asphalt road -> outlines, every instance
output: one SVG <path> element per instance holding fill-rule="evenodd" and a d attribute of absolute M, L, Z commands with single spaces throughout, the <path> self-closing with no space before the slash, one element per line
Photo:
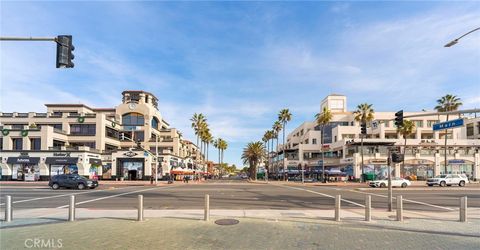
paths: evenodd
<path fill-rule="evenodd" d="M 335 195 L 340 194 L 342 198 L 342 208 L 358 208 L 363 207 L 366 195 L 372 195 L 372 208 L 387 208 L 387 189 L 377 189 L 357 190 L 352 187 L 284 185 L 273 182 L 266 184 L 255 184 L 242 181 L 230 181 L 212 181 L 201 184 L 177 184 L 157 187 L 149 186 L 102 186 L 98 189 L 92 190 L 72 190 L 68 189 L 52 190 L 47 187 L 33 187 L 26 185 L 0 185 L 0 210 L 4 210 L 5 195 L 12 195 L 14 209 L 49 208 L 66 207 L 71 194 L 76 195 L 77 208 L 104 209 L 136 209 L 137 195 L 142 194 L 144 198 L 145 209 L 203 209 L 204 194 L 210 194 L 210 209 L 333 209 Z M 480 207 L 480 188 L 473 190 L 458 189 L 426 188 L 422 190 L 413 190 L 405 189 L 394 189 L 393 196 L 402 195 L 404 199 L 404 209 L 411 210 L 443 212 L 458 208 L 459 198 L 466 195 L 469 199 L 468 203 L 469 207 Z"/>

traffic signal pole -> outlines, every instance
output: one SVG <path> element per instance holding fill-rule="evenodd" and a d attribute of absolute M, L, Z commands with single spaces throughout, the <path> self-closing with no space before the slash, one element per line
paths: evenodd
<path fill-rule="evenodd" d="M 75 64 L 71 61 L 74 59 L 74 55 L 72 52 L 75 48 L 72 43 L 72 35 L 61 35 L 52 38 L 50 37 L 0 37 L 0 41 L 54 41 L 57 45 L 56 68 L 73 68 Z"/>
<path fill-rule="evenodd" d="M 57 38 L 56 37 L 52 38 L 48 38 L 32 37 L 0 37 L 0 41 L 52 41 L 57 42 Z"/>

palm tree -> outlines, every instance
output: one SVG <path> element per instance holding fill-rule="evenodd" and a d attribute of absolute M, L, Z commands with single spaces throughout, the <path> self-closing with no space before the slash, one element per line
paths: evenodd
<path fill-rule="evenodd" d="M 270 138 L 269 137 L 268 132 L 267 130 L 264 134 L 263 138 L 262 136 L 262 140 L 264 144 L 265 146 L 266 144 L 266 155 L 268 155 L 269 149 L 269 142 Z M 266 167 L 267 171 L 265 172 L 269 172 L 269 169 L 271 165 L 270 164 L 269 158 L 267 158 L 265 162 Z M 267 178 L 268 180 L 268 177 Z"/>
<path fill-rule="evenodd" d="M 228 148 L 228 144 L 225 140 L 221 139 L 220 142 L 219 147 L 220 145 L 221 155 L 221 163 L 223 164 L 224 155 L 224 151 Z"/>
<path fill-rule="evenodd" d="M 272 127 L 272 130 L 274 134 L 276 141 L 276 143 L 275 154 L 278 161 L 278 154 L 279 156 L 278 150 L 279 146 L 278 148 L 279 141 L 278 143 L 278 137 L 279 133 L 282 129 L 282 123 L 281 125 L 280 121 L 275 121 Z"/>
<path fill-rule="evenodd" d="M 453 95 L 448 94 L 444 96 L 437 100 L 438 105 L 434 108 L 438 112 L 446 112 L 458 110 L 458 108 L 462 105 L 463 105 L 460 98 L 454 95 Z M 445 175 L 447 172 L 447 141 L 448 129 L 446 129 L 445 132 L 445 144 L 444 151 L 445 155 L 444 161 L 444 165 Z M 446 120 L 447 121 L 449 120 L 449 116 L 447 113 Z"/>
<path fill-rule="evenodd" d="M 409 120 L 404 120 L 402 126 L 397 128 L 397 132 L 401 134 L 405 140 L 404 145 L 403 153 L 405 154 L 406 149 L 407 139 L 410 135 L 414 133 L 415 129 L 415 124 L 413 121 Z M 402 168 L 403 172 L 405 171 L 404 166 L 404 159 L 402 162 Z"/>
<path fill-rule="evenodd" d="M 211 142 L 212 144 L 213 138 L 213 137 L 210 132 L 211 131 L 207 130 L 204 135 L 204 140 L 206 144 L 206 157 L 207 163 L 208 165 L 209 157 L 209 146 Z"/>
<path fill-rule="evenodd" d="M 321 113 L 318 113 L 315 115 L 316 123 L 321 126 L 321 143 L 322 163 L 322 182 L 326 181 L 325 177 L 325 173 L 324 154 L 323 150 L 324 138 L 324 127 L 332 120 L 333 116 L 331 112 L 328 108 L 329 107 L 324 107 Z"/>
<path fill-rule="evenodd" d="M 199 146 L 199 141 L 202 128 L 206 122 L 207 121 L 205 116 L 201 113 L 197 114 L 198 113 L 194 113 L 194 114 L 190 120 L 192 122 L 191 126 L 194 130 L 197 137 L 197 142 L 196 144 L 197 148 L 201 148 Z"/>
<path fill-rule="evenodd" d="M 284 178 L 284 182 L 286 177 L 285 174 L 286 167 L 285 164 L 285 158 L 286 160 L 285 153 L 285 136 L 286 124 L 291 120 L 292 116 L 292 115 L 289 110 L 290 109 L 283 109 L 279 112 L 278 119 L 279 121 L 283 123 L 283 127 L 282 125 L 283 131 L 283 148 L 282 146 L 283 152 L 283 160 Z"/>
<path fill-rule="evenodd" d="M 372 121 L 374 118 L 374 111 L 372 107 L 374 105 L 370 104 L 364 103 L 358 105 L 356 111 L 354 111 L 355 118 L 355 121 L 365 124 L 368 122 Z M 364 170 L 363 149 L 363 143 L 364 135 L 361 135 L 361 165 L 362 175 L 361 179 L 363 182 L 364 174 Z"/>
<path fill-rule="evenodd" d="M 243 161 L 244 164 L 248 164 L 249 165 L 249 169 L 250 177 L 256 180 L 257 165 L 265 158 L 265 151 L 263 143 L 259 141 L 255 142 L 252 142 L 248 143 L 246 147 L 243 150 L 243 152 L 241 157 Z"/>

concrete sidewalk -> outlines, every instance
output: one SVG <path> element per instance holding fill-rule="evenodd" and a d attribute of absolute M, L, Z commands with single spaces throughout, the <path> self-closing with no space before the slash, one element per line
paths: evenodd
<path fill-rule="evenodd" d="M 403 222 L 397 222 L 378 220 L 374 222 L 347 221 L 337 222 L 319 219 L 288 217 L 277 219 L 269 218 L 233 217 L 239 221 L 237 225 L 222 226 L 214 223 L 215 219 L 226 218 L 231 216 L 214 215 L 209 222 L 197 219 L 172 217 L 148 218 L 142 222 L 121 218 L 86 219 L 74 222 L 54 222 L 37 226 L 6 228 L 0 230 L 0 249 L 18 249 L 31 248 L 34 242 L 49 244 L 49 248 L 76 249 L 366 249 L 370 248 L 383 249 L 477 249 L 480 243 L 479 221 L 464 223 L 449 221 L 434 222 L 423 219 L 413 219 Z"/>

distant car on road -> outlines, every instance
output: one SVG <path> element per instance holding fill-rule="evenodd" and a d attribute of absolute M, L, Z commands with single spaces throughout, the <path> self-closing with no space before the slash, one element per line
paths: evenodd
<path fill-rule="evenodd" d="M 62 174 L 58 175 L 52 176 L 51 180 L 50 180 L 48 185 L 53 189 L 58 189 L 62 187 L 67 188 L 75 188 L 80 189 L 93 188 L 91 189 L 98 187 L 98 181 L 96 180 L 91 180 L 77 174 Z"/>
<path fill-rule="evenodd" d="M 464 175 L 454 174 L 446 174 L 442 175 L 438 175 L 433 178 L 431 178 L 427 179 L 427 185 L 429 186 L 438 185 L 442 187 L 456 185 L 463 187 L 465 184 L 469 183 L 468 177 Z"/>
<path fill-rule="evenodd" d="M 406 187 L 411 185 L 411 182 L 408 180 L 401 178 L 397 177 L 393 177 L 391 183 L 392 183 L 392 187 L 399 187 L 406 188 Z M 378 180 L 370 181 L 369 184 L 370 187 L 378 187 L 383 188 L 388 187 L 388 179 L 384 179 L 386 180 Z"/>

